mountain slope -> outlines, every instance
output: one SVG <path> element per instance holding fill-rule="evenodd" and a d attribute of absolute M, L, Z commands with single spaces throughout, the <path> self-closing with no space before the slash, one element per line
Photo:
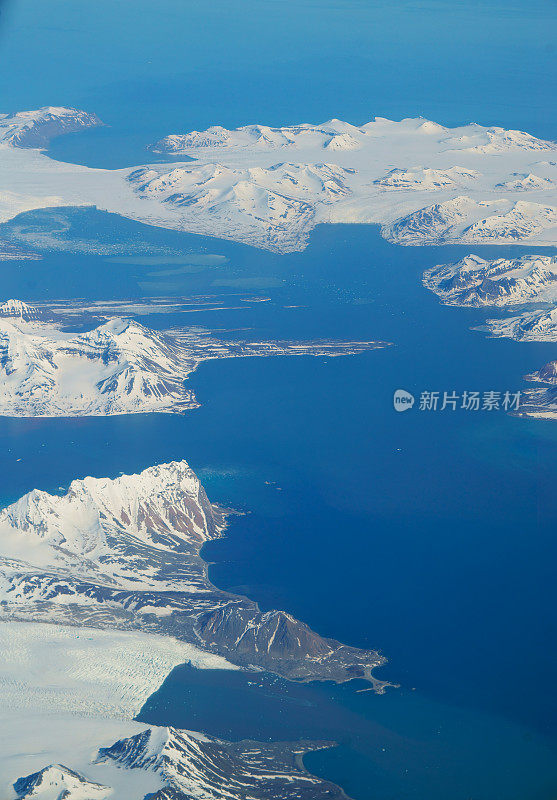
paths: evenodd
<path fill-rule="evenodd" d="M 23 111 L 11 114 L 0 115 L 0 143 L 22 148 L 41 148 L 46 147 L 51 139 L 62 134 L 72 133 L 102 124 L 99 118 L 94 114 L 70 108 L 56 107 L 46 107 L 33 111 Z"/>
<path fill-rule="evenodd" d="M 193 797 L 203 800 L 243 800 L 247 798 L 277 800 L 338 800 L 346 796 L 339 788 L 308 773 L 302 766 L 301 757 L 305 752 L 326 747 L 328 743 L 301 742 L 292 744 L 243 741 L 232 743 L 192 732 L 168 728 L 150 729 L 140 734 L 117 742 L 112 747 L 100 749 L 96 763 L 110 762 L 127 769 L 141 769 L 159 774 L 166 785 L 154 796 L 159 800 L 170 797 L 176 800 L 188 800 Z"/>
<path fill-rule="evenodd" d="M 535 301 L 542 302 L 557 302 L 557 257 L 534 255 L 511 259 L 502 258 L 491 260 L 486 260 L 474 255 L 470 255 L 453 265 L 439 265 L 425 272 L 423 281 L 425 286 L 435 292 L 446 305 L 474 307 L 516 305 Z"/>
<path fill-rule="evenodd" d="M 537 242 L 553 243 L 557 219 L 557 207 L 538 203 L 519 201 L 513 203 L 506 199 L 477 200 L 465 194 L 440 203 L 436 203 L 409 214 L 384 227 L 383 234 L 389 241 L 404 245 L 431 245 L 452 243 L 499 244 L 523 241 L 535 238 Z"/>
<path fill-rule="evenodd" d="M 223 534 L 226 515 L 209 501 L 197 477 L 185 462 L 173 462 L 148 468 L 138 475 L 124 475 L 113 480 L 88 478 L 72 482 L 66 494 L 59 496 L 35 490 L 0 512 L 0 600 L 5 618 L 147 631 L 170 636 L 195 645 L 239 665 L 261 667 L 293 679 L 329 679 L 341 681 L 371 675 L 371 670 L 385 660 L 376 653 L 347 646 L 322 636 L 283 611 L 261 612 L 256 604 L 245 598 L 219 591 L 210 583 L 200 551 L 204 542 Z"/>
<path fill-rule="evenodd" d="M 154 412 L 178 413 L 198 406 L 194 393 L 184 382 L 201 361 L 217 358 L 280 355 L 333 355 L 352 354 L 386 345 L 379 342 L 327 342 L 305 343 L 227 342 L 217 339 L 198 329 L 156 332 L 131 319 L 114 318 L 87 332 L 78 334 L 62 332 L 53 315 L 48 323 L 48 313 L 13 299 L 0 306 L 0 415 L 28 417 L 41 416 L 88 416 Z"/>
<path fill-rule="evenodd" d="M 517 341 L 540 342 L 557 342 L 557 306 L 553 306 L 548 310 L 534 311 L 511 317 L 505 318 L 490 319 L 485 322 L 485 329 L 495 338 L 511 338 Z"/>
<path fill-rule="evenodd" d="M 421 118 L 396 121 L 376 118 L 359 127 L 337 119 L 319 124 L 306 123 L 277 127 L 255 124 L 231 130 L 216 125 L 204 131 L 174 133 L 157 142 L 151 149 L 175 159 L 173 163 L 159 163 L 116 170 L 103 170 L 56 162 L 40 151 L 51 136 L 100 124 L 94 115 L 72 109 L 48 108 L 0 116 L 0 170 L 6 185 L 0 188 L 0 223 L 32 209 L 61 206 L 91 206 L 154 226 L 220 237 L 283 253 L 304 249 L 312 229 L 320 223 L 360 223 L 381 225 L 383 236 L 405 245 L 454 242 L 551 244 L 557 242 L 555 143 L 544 141 L 523 132 L 473 124 L 451 129 Z"/>
<path fill-rule="evenodd" d="M 37 800 L 104 800 L 112 795 L 112 790 L 108 787 L 89 781 L 74 771 L 62 765 L 51 765 L 38 772 L 23 778 L 18 779 L 14 785 L 14 789 L 21 800 L 27 800 L 31 798 L 37 798 Z"/>

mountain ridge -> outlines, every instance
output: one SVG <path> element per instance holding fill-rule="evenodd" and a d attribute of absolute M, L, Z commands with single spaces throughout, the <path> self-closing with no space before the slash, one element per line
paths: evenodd
<path fill-rule="evenodd" d="M 63 496 L 35 490 L 0 512 L 0 602 L 3 618 L 157 633 L 183 640 L 245 668 L 262 668 L 294 680 L 349 680 L 355 677 L 368 678 L 379 692 L 385 687 L 370 672 L 386 660 L 377 653 L 348 646 L 318 634 L 286 612 L 278 610 L 262 612 L 252 600 L 217 589 L 208 578 L 207 566 L 200 554 L 203 543 L 224 534 L 228 512 L 210 503 L 198 478 L 185 461 L 151 466 L 139 474 L 110 479 L 87 478 L 74 481 Z"/>
<path fill-rule="evenodd" d="M 115 170 L 103 170 L 56 162 L 40 151 L 49 136 L 101 123 L 94 115 L 72 109 L 47 108 L 0 117 L 0 169 L 11 189 L 0 193 L 0 223 L 32 209 L 61 206 L 90 206 L 150 225 L 229 239 L 283 254 L 303 250 L 315 225 L 327 223 L 379 224 L 383 237 L 400 244 L 471 242 L 481 244 L 526 242 L 544 245 L 557 243 L 556 162 L 549 157 L 557 146 L 524 132 L 471 124 L 451 129 L 422 118 L 396 121 L 377 118 L 359 127 L 335 118 L 325 123 L 274 127 L 257 124 L 229 130 L 219 126 L 183 134 L 171 134 L 151 148 L 176 160 Z"/>

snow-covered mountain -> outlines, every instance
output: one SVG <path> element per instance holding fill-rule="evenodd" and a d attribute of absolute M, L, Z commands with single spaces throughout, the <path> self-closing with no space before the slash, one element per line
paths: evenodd
<path fill-rule="evenodd" d="M 192 391 L 183 383 L 201 361 L 216 358 L 293 354 L 332 355 L 355 353 L 381 346 L 382 342 L 340 343 L 326 342 L 306 343 L 224 342 L 198 329 L 156 332 L 131 319 L 114 318 L 88 332 L 76 334 L 62 332 L 55 320 L 45 309 L 29 306 L 15 299 L 0 305 L 0 416 L 83 416 L 154 412 L 179 412 L 199 406 Z"/>
<path fill-rule="evenodd" d="M 546 363 L 542 368 L 535 372 L 525 376 L 526 380 L 547 385 L 542 387 L 533 389 L 529 389 L 522 393 L 521 406 L 521 413 L 526 416 L 557 420 L 557 360 Z"/>
<path fill-rule="evenodd" d="M 485 328 L 491 336 L 498 338 L 511 338 L 517 341 L 542 342 L 557 342 L 557 305 L 547 310 L 529 312 L 519 315 L 506 318 L 490 319 L 486 321 Z"/>
<path fill-rule="evenodd" d="M 514 191 L 543 190 L 553 190 L 555 186 L 554 182 L 550 179 L 541 177 L 532 173 L 515 173 L 509 179 L 496 186 Z"/>
<path fill-rule="evenodd" d="M 137 769 L 154 772 L 162 778 L 164 786 L 153 799 L 173 798 L 183 800 L 195 797 L 201 800 L 244 800 L 248 797 L 257 800 L 265 798 L 287 800 L 340 800 L 345 796 L 339 787 L 310 774 L 303 768 L 301 757 L 304 753 L 329 746 L 323 742 L 300 742 L 292 744 L 248 741 L 233 743 L 192 732 L 168 728 L 147 729 L 141 734 L 116 742 L 112 747 L 99 750 L 97 762 L 110 762 L 127 769 Z"/>
<path fill-rule="evenodd" d="M 246 232 L 251 236 L 263 236 L 270 246 L 281 245 L 288 237 L 294 241 L 310 227 L 314 212 L 313 207 L 304 201 L 283 195 L 258 184 L 249 178 L 244 172 L 210 165 L 202 168 L 177 167 L 166 173 L 152 169 L 140 170 L 129 175 L 131 180 L 138 183 L 138 192 L 142 197 L 155 199 L 178 208 L 182 219 L 204 219 L 203 214 L 211 214 L 209 225 L 205 230 L 209 234 L 214 228 L 213 218 L 220 220 L 218 224 L 232 232 Z"/>
<path fill-rule="evenodd" d="M 46 147 L 51 139 L 62 134 L 71 133 L 103 124 L 95 114 L 71 108 L 57 107 L 45 107 L 34 111 L 21 111 L 16 113 L 0 115 L 0 145 L 4 144 L 24 148 L 41 148 Z"/>
<path fill-rule="evenodd" d="M 512 202 L 506 199 L 488 200 L 476 200 L 465 194 L 446 201 L 428 206 L 399 219 L 384 227 L 383 235 L 392 242 L 404 245 L 463 243 L 484 244 L 500 244 L 534 240 L 549 244 L 553 242 L 557 223 L 557 208 L 549 205 L 522 201 Z"/>
<path fill-rule="evenodd" d="M 119 170 L 102 170 L 55 162 L 39 151 L 46 137 L 58 132 L 99 123 L 93 115 L 66 109 L 45 109 L 3 117 L 3 144 L 0 148 L 0 222 L 37 207 L 89 205 L 152 225 L 231 239 L 278 252 L 302 250 L 312 229 L 319 223 L 372 223 L 381 225 L 384 236 L 404 245 L 457 242 L 547 244 L 557 242 L 557 216 L 555 197 L 557 163 L 550 157 L 556 146 L 523 132 L 471 125 L 450 129 L 424 119 L 406 119 L 396 122 L 380 118 L 358 127 L 336 119 L 317 125 L 308 123 L 275 128 L 257 124 L 231 130 L 216 126 L 201 132 L 171 134 L 152 148 L 168 156 L 187 156 L 188 160 Z"/>
<path fill-rule="evenodd" d="M 52 326 L 25 322 L 25 317 L 0 317 L 0 414 L 7 416 L 64 416 L 105 415 L 154 411 L 178 411 L 198 406 L 192 392 L 184 388 L 184 379 L 196 365 L 183 348 L 176 347 L 171 340 L 131 320 L 119 319 L 112 320 L 89 332 L 77 334 L 63 334 Z"/>
<path fill-rule="evenodd" d="M 207 591 L 205 564 L 197 557 L 202 544 L 222 533 L 224 522 L 222 514 L 210 504 L 198 479 L 185 462 L 150 467 L 139 475 L 122 476 L 114 480 L 89 478 L 73 481 L 66 494 L 59 496 L 34 490 L 0 512 L 0 535 L 10 548 L 1 552 L 14 558 L 29 559 L 29 554 L 38 556 L 31 566 L 47 565 L 76 579 L 119 589 L 168 591 L 179 589 L 186 591 Z M 43 587 L 37 584 L 37 598 Z"/>
<path fill-rule="evenodd" d="M 477 329 L 497 338 L 508 338 L 523 342 L 557 342 L 557 256 L 528 255 L 513 259 L 502 258 L 486 260 L 472 254 L 454 264 L 437 266 L 425 271 L 423 279 L 424 285 L 435 293 L 447 305 L 469 307 L 502 307 L 532 304 L 544 304 L 541 309 L 528 311 L 508 317 L 491 318 Z M 557 419 L 557 362 L 553 361 L 538 371 L 526 376 L 528 380 L 551 384 L 548 388 L 527 389 L 521 392 L 519 415 L 552 419 Z"/>
<path fill-rule="evenodd" d="M 103 800 L 110 798 L 121 800 L 145 800 L 145 794 L 139 788 L 136 780 L 126 788 L 126 776 L 132 777 L 132 771 L 155 775 L 162 787 L 147 796 L 152 800 L 266 800 L 345 800 L 346 796 L 339 787 L 308 772 L 303 766 L 302 757 L 305 753 L 330 746 L 328 742 L 275 743 L 250 741 L 229 742 L 194 732 L 165 727 L 155 728 L 150 727 L 135 735 L 115 742 L 112 746 L 99 749 L 91 764 L 82 769 L 89 773 L 101 772 L 103 764 L 119 770 L 118 795 L 113 787 L 93 781 L 81 773 L 61 764 L 53 764 L 15 781 L 14 789 L 18 800 Z M 114 773 L 107 772 L 105 780 Z"/>
<path fill-rule="evenodd" d="M 538 139 L 524 132 L 494 127 L 487 128 L 474 124 L 462 128 L 450 129 L 424 119 L 407 119 L 397 122 L 378 117 L 359 127 L 337 119 L 316 125 L 306 123 L 283 127 L 270 127 L 262 125 L 249 125 L 230 130 L 219 126 L 214 126 L 202 131 L 169 135 L 150 146 L 154 153 L 196 155 L 193 151 L 218 148 L 242 149 L 255 147 L 268 150 L 281 148 L 296 149 L 353 149 L 364 146 L 368 137 L 382 137 L 386 131 L 395 136 L 405 130 L 412 130 L 419 135 L 434 135 L 442 142 L 444 150 L 460 149 L 466 152 L 485 153 L 500 153 L 512 150 L 527 150 L 536 152 L 555 149 L 555 143 Z"/>
<path fill-rule="evenodd" d="M 36 773 L 19 779 L 15 782 L 14 787 L 17 796 L 23 800 L 34 798 L 38 800 L 104 800 L 112 795 L 111 788 L 88 780 L 76 772 L 63 765 L 50 765 Z"/>
<path fill-rule="evenodd" d="M 340 120 L 334 119 L 320 125 L 303 124 L 281 127 L 271 127 L 263 125 L 247 125 L 230 131 L 220 126 L 213 126 L 203 131 L 196 131 L 186 134 L 168 135 L 151 146 L 153 152 L 169 155 L 186 154 L 193 150 L 220 148 L 256 148 L 261 150 L 296 149 L 349 150 L 361 147 L 362 129 Z"/>
<path fill-rule="evenodd" d="M 316 196 L 325 204 L 350 195 L 351 191 L 345 182 L 352 172 L 332 164 L 277 164 L 267 168 L 232 169 L 219 164 L 197 165 L 181 165 L 168 170 L 161 166 L 140 169 L 130 173 L 129 180 L 137 186 L 137 191 L 142 197 L 169 204 L 179 209 L 183 220 L 198 220 L 205 215 L 210 215 L 207 233 L 213 232 L 216 220 L 229 231 L 251 231 L 252 236 L 265 236 L 266 243 L 272 247 L 285 246 L 289 239 L 294 247 L 312 226 L 315 213 L 314 204 Z"/>
<path fill-rule="evenodd" d="M 330 200 L 349 195 L 350 191 L 345 182 L 352 172 L 332 164 L 297 164 L 281 163 L 267 168 L 257 167 L 245 169 L 232 169 L 219 164 L 209 164 L 201 166 L 194 164 L 190 166 L 182 165 L 167 172 L 164 166 L 142 168 L 130 174 L 129 180 L 138 185 L 137 190 L 147 197 L 155 197 L 178 204 L 190 203 L 195 206 L 216 211 L 220 205 L 232 199 L 229 194 L 236 189 L 236 202 L 240 203 L 242 195 L 238 187 L 244 188 L 247 197 L 247 187 L 252 187 L 252 192 L 258 189 L 290 199 L 312 199 L 318 194 Z"/>
<path fill-rule="evenodd" d="M 29 321 L 46 319 L 49 315 L 42 309 L 38 307 L 30 305 L 16 299 L 10 299 L 5 302 L 0 304 L 0 318 L 13 318 L 29 322 Z"/>
<path fill-rule="evenodd" d="M 325 679 L 340 680 L 367 675 L 384 660 L 378 653 L 353 648 L 316 634 L 306 625 L 283 611 L 262 612 L 251 600 L 217 590 L 208 580 L 206 563 L 198 555 L 205 541 L 223 535 L 226 514 L 209 502 L 198 478 L 184 461 L 150 467 L 138 475 L 124 475 L 113 480 L 88 478 L 74 481 L 64 495 L 52 495 L 36 489 L 0 512 L 0 603 L 2 617 L 127 630 L 139 629 L 181 639 L 240 666 L 258 666 L 294 679 Z"/>
<path fill-rule="evenodd" d="M 511 205 L 506 211 L 503 206 L 497 213 L 491 214 L 465 227 L 459 240 L 465 243 L 504 243 L 525 241 L 535 238 L 538 242 L 552 243 L 557 221 L 557 208 L 553 206 L 534 202 L 519 201 Z M 444 237 L 444 241 L 451 241 L 452 235 Z"/>
<path fill-rule="evenodd" d="M 446 305 L 477 307 L 514 305 L 532 302 L 557 302 L 557 257 L 534 255 L 511 259 L 502 258 L 489 260 L 471 254 L 455 264 L 447 265 L 439 265 L 428 270 L 424 274 L 423 284 L 438 295 Z"/>
<path fill-rule="evenodd" d="M 537 152 L 547 150 L 555 150 L 555 142 L 541 140 L 525 132 L 517 130 L 506 130 L 497 126 L 485 128 L 474 123 L 463 130 L 461 134 L 452 134 L 445 142 L 448 146 L 469 152 L 485 154 L 498 154 L 516 150 L 524 150 Z"/>
<path fill-rule="evenodd" d="M 385 189 L 428 191 L 433 191 L 439 188 L 456 187 L 466 187 L 482 177 L 479 173 L 474 170 L 456 166 L 446 169 L 432 169 L 420 167 L 415 167 L 411 169 L 392 169 L 383 177 L 372 182 Z"/>
<path fill-rule="evenodd" d="M 526 376 L 528 380 L 557 385 L 557 360 L 555 360 L 547 363 L 539 370 Z"/>
<path fill-rule="evenodd" d="M 399 244 L 423 244 L 457 241 L 487 242 L 520 240 L 535 237 L 540 241 L 554 241 L 557 213 L 551 205 L 533 201 L 553 197 L 554 184 L 548 176 L 534 180 L 534 173 L 513 171 L 511 180 L 494 179 L 494 170 L 500 173 L 502 166 L 532 161 L 534 154 L 554 149 L 554 145 L 521 132 L 471 125 L 454 131 L 423 120 L 404 120 L 399 123 L 378 119 L 358 128 L 336 120 L 317 126 L 304 125 L 287 128 L 264 128 L 260 126 L 247 126 L 232 131 L 219 127 L 183 135 L 173 135 L 157 143 L 154 150 L 168 154 L 184 154 L 211 165 L 220 171 L 227 165 L 242 165 L 236 180 L 243 180 L 247 165 L 259 162 L 269 171 L 271 154 L 295 150 L 307 165 L 307 155 L 333 146 L 338 136 L 349 136 L 351 145 L 346 152 L 339 146 L 334 167 L 352 170 L 343 181 L 346 192 L 336 194 L 333 208 L 325 209 L 322 204 L 333 200 L 322 191 L 304 195 L 309 208 L 292 208 L 281 216 L 260 199 L 252 202 L 251 211 L 257 220 L 265 220 L 269 234 L 267 238 L 250 223 L 250 241 L 270 249 L 289 250 L 304 242 L 310 229 L 318 222 L 380 222 L 383 226 L 383 235 Z M 210 224 L 223 236 L 227 224 L 235 239 L 248 229 L 246 222 L 237 218 L 237 198 L 229 194 L 226 198 L 219 197 L 219 206 Z M 382 161 L 386 165 L 403 154 L 405 158 L 428 154 L 421 166 L 410 168 L 395 167 L 386 172 L 372 175 Z M 442 201 L 421 207 L 416 201 L 415 192 L 444 195 Z M 267 180 L 266 188 L 292 198 L 300 196 L 291 191 Z M 180 203 L 197 204 L 197 190 L 180 195 Z M 532 195 L 532 201 L 512 200 L 519 193 Z M 387 202 L 385 192 L 396 189 L 396 201 Z M 463 157 L 456 165 L 447 163 L 448 157 L 455 158 L 460 152 Z M 396 213 L 405 207 L 409 210 L 407 214 Z"/>
<path fill-rule="evenodd" d="M 557 420 L 557 387 L 550 387 L 541 389 L 531 389 L 521 393 L 520 414 L 522 416 L 552 420 Z"/>

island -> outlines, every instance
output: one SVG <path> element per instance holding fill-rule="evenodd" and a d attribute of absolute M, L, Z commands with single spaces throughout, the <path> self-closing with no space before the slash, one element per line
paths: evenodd
<path fill-rule="evenodd" d="M 422 284 L 437 295 L 445 305 L 476 308 L 512 308 L 515 313 L 510 316 L 487 319 L 482 325 L 475 326 L 476 330 L 488 333 L 492 338 L 509 338 L 519 342 L 557 342 L 557 257 L 553 255 L 525 255 L 514 259 L 502 258 L 487 260 L 472 253 L 455 263 L 438 265 L 425 271 Z M 524 378 L 547 386 L 538 388 L 521 391 L 520 407 L 512 412 L 515 416 L 557 419 L 557 362 L 553 361 Z"/>
<path fill-rule="evenodd" d="M 131 317 L 113 316 L 119 305 L 114 304 L 112 313 L 106 308 L 104 312 L 105 322 L 82 333 L 67 332 L 64 325 L 94 324 L 95 316 L 86 310 L 71 309 L 72 315 L 56 313 L 46 306 L 34 306 L 12 299 L 0 305 L 0 415 L 19 417 L 91 416 L 154 412 L 179 413 L 199 406 L 193 390 L 185 385 L 185 381 L 201 362 L 211 359 L 295 355 L 330 356 L 351 355 L 387 346 L 387 342 L 336 342 L 329 340 L 306 342 L 224 341 L 202 328 L 180 328 L 163 331 L 149 329 Z"/>
<path fill-rule="evenodd" d="M 359 126 L 335 118 L 324 123 L 274 127 L 256 124 L 229 130 L 217 125 L 204 131 L 171 133 L 150 147 L 160 161 L 117 170 L 95 169 L 54 161 L 44 151 L 50 137 L 102 124 L 95 114 L 69 108 L 49 107 L 0 116 L 0 171 L 3 183 L 0 195 L 0 224 L 33 209 L 61 206 L 90 206 L 150 225 L 229 239 L 280 253 L 303 250 L 314 226 L 324 223 L 380 224 L 383 237 L 403 245 L 463 243 L 478 244 L 554 244 L 557 240 L 557 208 L 554 201 L 557 172 L 554 143 L 536 138 L 525 132 L 471 124 L 452 129 L 422 118 L 395 121 L 378 117 Z"/>

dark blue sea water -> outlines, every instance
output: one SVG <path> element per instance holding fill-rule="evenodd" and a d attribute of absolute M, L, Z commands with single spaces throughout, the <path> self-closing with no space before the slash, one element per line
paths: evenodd
<path fill-rule="evenodd" d="M 208 295 L 230 310 L 171 315 L 170 323 L 236 330 L 228 335 L 291 338 L 382 339 L 395 346 L 346 359 L 288 358 L 206 362 L 191 379 L 203 407 L 185 416 L 146 415 L 82 420 L 0 420 L 0 445 L 4 454 L 0 502 L 7 503 L 34 487 L 55 491 L 82 475 L 115 475 L 174 458 L 186 458 L 201 475 L 211 498 L 251 512 L 233 520 L 227 537 L 204 548 L 215 584 L 250 595 L 265 608 L 284 607 L 323 633 L 355 645 L 380 648 L 390 660 L 380 675 L 403 686 L 378 698 L 358 684 L 295 686 L 271 677 L 177 669 L 147 705 L 142 718 L 236 738 L 317 736 L 338 740 L 339 748 L 306 757 L 308 767 L 340 783 L 355 799 L 549 800 L 557 795 L 556 769 L 555 616 L 556 427 L 495 412 L 394 412 L 392 391 L 523 389 L 522 377 L 555 356 L 554 346 L 489 339 L 470 328 L 486 320 L 483 312 L 443 308 L 419 281 L 425 267 L 461 258 L 465 248 L 399 248 L 385 242 L 374 227 L 324 226 L 316 230 L 305 253 L 280 256 L 217 240 L 152 229 L 89 210 L 27 214 L 1 232 L 33 243 L 37 232 L 56 232 L 42 261 L 1 264 L 3 294 L 33 299 Z M 345 2 L 182 3 L 29 1 L 7 3 L 0 32 L 0 68 L 13 77 L 2 86 L 5 110 L 49 104 L 73 104 L 99 113 L 111 127 L 54 142 L 53 156 L 108 168 L 146 160 L 145 144 L 166 133 L 220 123 L 320 121 L 333 115 L 361 123 L 376 114 L 397 118 L 422 114 L 447 125 L 473 121 L 526 129 L 540 136 L 556 137 L 551 2 Z M 224 255 L 228 262 L 178 276 L 153 276 L 141 259 L 189 255 Z M 476 248 L 484 256 L 527 252 L 519 248 Z M 144 320 L 155 327 L 170 321 L 158 315 Z M 271 297 L 267 303 L 241 302 L 256 296 Z"/>
<path fill-rule="evenodd" d="M 395 346 L 344 359 L 287 358 L 220 361 L 203 364 L 191 380 L 203 407 L 185 416 L 144 415 L 106 419 L 0 421 L 0 439 L 7 467 L 2 486 L 3 503 L 36 486 L 55 491 L 79 475 L 115 475 L 171 459 L 186 458 L 199 473 L 212 499 L 251 512 L 233 521 L 227 538 L 205 547 L 215 583 L 257 599 L 264 608 L 284 607 L 323 633 L 361 647 L 380 647 L 390 659 L 382 674 L 404 688 L 381 697 L 357 692 L 361 685 L 293 687 L 274 679 L 178 670 L 145 708 L 143 718 L 235 737 L 323 736 L 342 742 L 340 749 L 308 756 L 308 765 L 344 786 L 355 797 L 551 798 L 555 791 L 555 602 L 553 578 L 557 431 L 551 423 L 527 421 L 496 412 L 394 412 L 392 390 L 516 390 L 524 387 L 521 376 L 551 358 L 553 347 L 490 339 L 469 328 L 484 321 L 485 312 L 444 308 L 419 282 L 426 266 L 463 256 L 464 248 L 400 248 L 387 243 L 369 226 L 324 226 L 317 229 L 306 252 L 282 257 L 203 237 L 178 235 L 129 223 L 113 233 L 114 218 L 93 212 L 70 213 L 73 240 L 82 242 L 90 230 L 115 246 L 128 234 L 131 249 L 173 247 L 227 257 L 226 274 L 243 287 L 222 286 L 222 266 L 182 277 L 181 294 L 210 295 L 231 310 L 144 317 L 148 325 L 193 324 L 231 330 L 227 335 L 287 338 L 327 337 L 390 340 Z M 102 276 L 102 298 L 137 296 L 151 266 L 113 263 L 113 256 L 50 254 L 42 262 L 5 265 L 5 285 L 12 291 L 18 280 L 29 287 L 30 298 L 91 295 L 92 276 Z M 48 214 L 28 215 L 25 230 L 49 229 Z M 509 254 L 504 248 L 481 248 L 480 255 Z M 262 294 L 272 298 L 266 303 L 240 302 Z M 72 275 L 74 282 L 65 294 L 61 284 Z"/>

